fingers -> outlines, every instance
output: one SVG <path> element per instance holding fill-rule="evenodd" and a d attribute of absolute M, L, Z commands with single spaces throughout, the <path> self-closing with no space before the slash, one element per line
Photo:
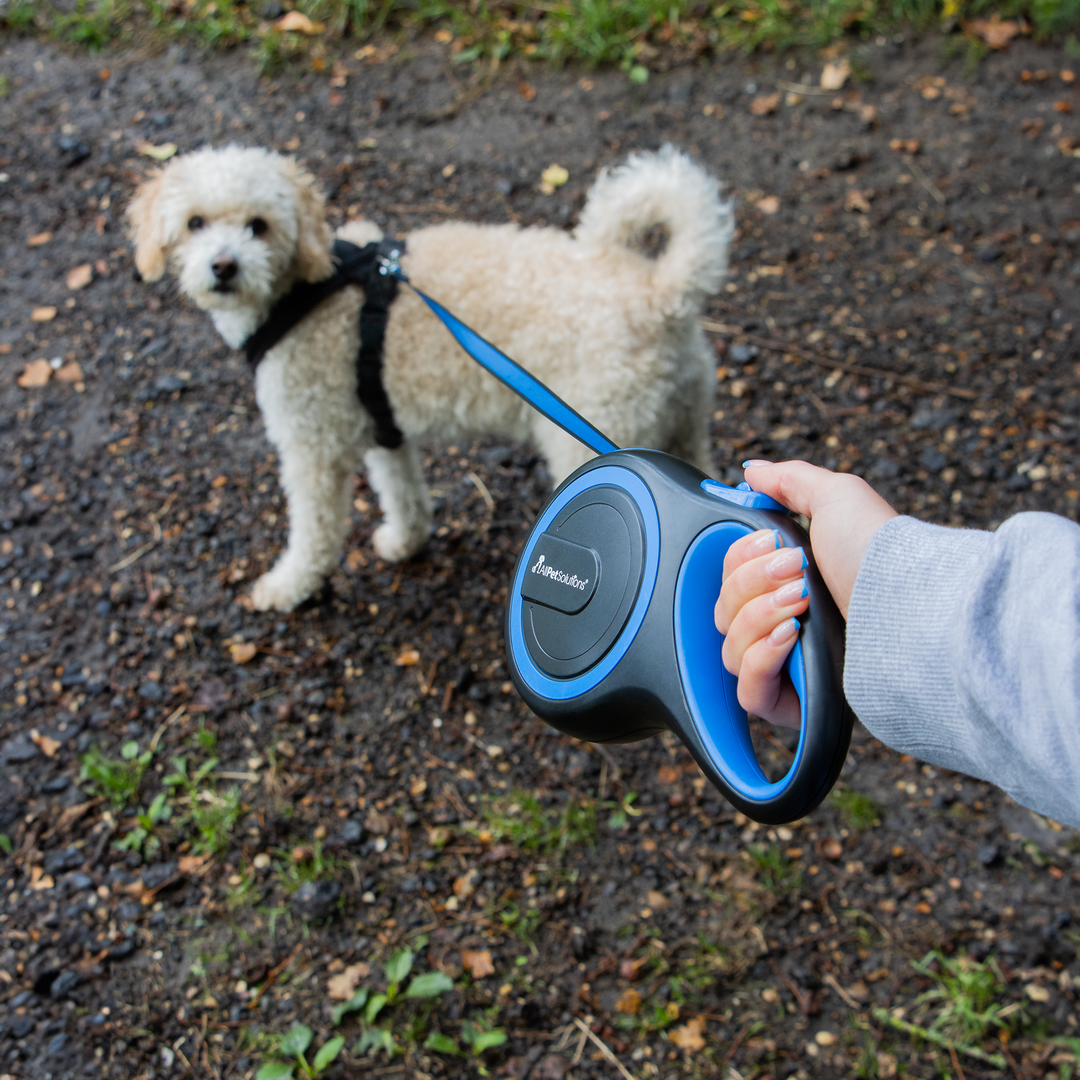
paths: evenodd
<path fill-rule="evenodd" d="M 797 638 L 799 627 L 798 619 L 785 617 L 767 637 L 754 642 L 743 654 L 737 689 L 738 702 L 747 712 L 783 726 L 799 728 L 801 716 L 800 700 L 790 681 L 784 677 L 783 666 Z"/>
<path fill-rule="evenodd" d="M 767 593 L 772 593 L 780 586 L 801 577 L 807 565 L 807 558 L 802 548 L 778 548 L 779 537 L 775 530 L 763 530 L 743 538 L 732 545 L 725 560 L 722 589 L 714 609 L 716 627 L 723 635 L 730 633 L 732 624 L 742 608 L 755 599 Z"/>
<path fill-rule="evenodd" d="M 731 673 L 742 676 L 745 654 L 759 642 L 770 640 L 772 649 L 781 651 L 780 664 L 793 643 L 795 630 L 790 630 L 791 621 L 804 613 L 810 605 L 805 578 L 800 575 L 776 588 L 760 593 L 738 607 L 724 637 L 722 656 L 723 664 Z M 722 601 L 727 591 L 726 584 L 721 595 Z M 788 624 L 788 635 L 784 631 L 784 623 Z"/>

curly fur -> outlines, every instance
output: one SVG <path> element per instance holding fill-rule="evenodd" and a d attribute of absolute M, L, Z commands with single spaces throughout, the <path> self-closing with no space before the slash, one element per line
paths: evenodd
<path fill-rule="evenodd" d="M 707 428 L 713 389 L 713 359 L 697 320 L 704 297 L 718 287 L 725 272 L 733 216 L 714 179 L 670 146 L 657 153 L 633 155 L 625 165 L 601 174 L 591 189 L 575 236 L 553 229 L 447 223 L 409 234 L 403 267 L 410 279 L 532 372 L 620 445 L 663 448 L 709 471 Z M 494 434 L 529 438 L 540 448 L 556 483 L 593 455 L 475 364 L 410 289 L 403 288 L 391 309 L 385 344 L 384 379 L 397 423 L 407 441 L 396 451 L 375 446 L 372 422 L 357 400 L 355 376 L 361 289 L 350 286 L 324 303 L 269 351 L 256 373 L 256 395 L 270 439 L 279 452 L 290 517 L 288 549 L 254 587 L 253 602 L 261 609 L 290 610 L 317 590 L 338 561 L 349 526 L 352 474 L 364 463 L 384 516 L 372 540 L 380 558 L 399 561 L 416 553 L 429 537 L 432 516 L 416 444 Z M 179 157 L 141 187 L 129 210 L 139 271 L 149 280 L 161 276 L 171 262 L 184 292 L 211 317 L 228 344 L 238 347 L 296 281 L 329 277 L 331 236 L 313 178 L 291 160 L 265 150 L 228 147 Z M 376 225 L 361 221 L 345 225 L 338 234 L 360 245 L 382 237 Z M 657 225 L 668 233 L 666 248 L 655 260 L 640 250 L 645 233 Z M 211 267 L 221 257 L 236 261 L 234 288 L 223 291 Z M 268 226 L 256 236 L 255 218 Z"/>

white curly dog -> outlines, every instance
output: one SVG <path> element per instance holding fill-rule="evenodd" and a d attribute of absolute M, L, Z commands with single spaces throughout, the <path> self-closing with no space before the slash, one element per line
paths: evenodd
<path fill-rule="evenodd" d="M 638 155 L 595 180 L 573 236 L 557 229 L 446 223 L 409 233 L 401 266 L 413 282 L 529 370 L 619 445 L 665 449 L 709 471 L 708 422 L 714 387 L 714 359 L 697 321 L 704 299 L 724 278 L 733 218 L 715 180 L 683 154 L 669 147 Z M 320 588 L 325 576 L 337 565 L 350 524 L 352 476 L 363 461 L 384 516 L 372 540 L 379 558 L 400 561 L 419 551 L 431 532 L 431 510 L 417 445 L 493 434 L 533 440 L 557 483 L 593 454 L 470 360 L 418 296 L 404 287 L 392 305 L 386 330 L 383 379 L 403 445 L 393 450 L 375 444 L 373 419 L 357 400 L 357 359 L 362 289 L 351 285 L 326 300 L 269 350 L 256 372 L 256 397 L 278 455 L 289 511 L 289 545 L 274 567 L 254 584 L 254 606 L 289 611 Z M 208 313 L 227 344 L 237 348 L 260 326 L 274 303 L 300 281 L 318 282 L 332 275 L 332 233 L 324 218 L 324 199 L 310 174 L 292 160 L 264 149 L 230 147 L 202 150 L 174 159 L 141 186 L 128 210 L 137 267 L 145 280 L 158 280 L 171 262 L 183 292 Z M 354 220 L 337 234 L 360 246 L 382 237 L 374 223 Z M 646 233 L 659 227 L 666 233 L 666 245 L 655 259 L 642 249 Z"/>

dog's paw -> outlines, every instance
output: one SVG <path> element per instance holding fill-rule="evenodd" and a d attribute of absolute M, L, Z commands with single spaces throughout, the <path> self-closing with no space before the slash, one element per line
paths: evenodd
<path fill-rule="evenodd" d="M 412 535 L 387 523 L 384 523 L 377 527 L 372 536 L 372 544 L 376 553 L 382 560 L 390 562 L 402 561 L 417 553 L 423 546 L 427 539 L 427 529 L 417 535 Z"/>
<path fill-rule="evenodd" d="M 310 583 L 270 571 L 259 578 L 252 589 L 251 598 L 252 605 L 260 611 L 277 610 L 283 612 L 289 612 L 313 593 L 315 589 Z"/>

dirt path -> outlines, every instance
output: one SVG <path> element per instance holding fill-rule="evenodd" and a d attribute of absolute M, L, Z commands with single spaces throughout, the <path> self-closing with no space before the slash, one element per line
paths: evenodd
<path fill-rule="evenodd" d="M 713 462 L 723 478 L 746 456 L 797 456 L 862 473 L 903 511 L 952 525 L 989 526 L 1024 508 L 1077 515 L 1077 397 L 1073 350 L 1080 234 L 1077 94 L 1065 52 L 1021 46 L 986 61 L 969 81 L 936 42 L 866 44 L 854 57 L 860 78 L 834 94 L 816 89 L 820 71 L 791 60 L 680 68 L 635 88 L 621 74 L 508 70 L 475 91 L 434 44 L 348 62 L 344 87 L 320 78 L 257 80 L 243 56 L 74 57 L 28 41 L 4 45 L 0 65 L 13 87 L 0 102 L 0 825 L 13 851 L 0 854 L 0 1075 L 20 1077 L 248 1077 L 296 1019 L 316 1029 L 315 1048 L 333 1035 L 328 979 L 385 990 L 382 963 L 405 944 L 454 984 L 428 1005 L 390 1002 L 377 1019 L 402 1054 L 370 1071 L 357 1047 L 362 1013 L 348 1014 L 335 1075 L 474 1076 L 480 1067 L 518 1077 L 831 1076 L 1063 1076 L 1073 1052 L 1053 1039 L 1076 1035 L 1078 837 L 1022 810 L 988 786 L 898 757 L 858 731 L 839 796 L 792 830 L 759 830 L 702 785 L 686 753 L 662 741 L 601 751 L 558 736 L 529 715 L 508 684 L 500 630 L 505 581 L 549 483 L 529 447 L 497 443 L 429 450 L 439 529 L 422 556 L 403 567 L 379 564 L 370 549 L 373 495 L 360 480 L 349 554 L 324 602 L 286 618 L 251 613 L 239 601 L 284 541 L 284 512 L 245 365 L 168 286 L 135 284 L 120 214 L 149 161 L 137 146 L 238 141 L 296 151 L 330 192 L 334 222 L 360 211 L 395 233 L 444 218 L 571 226 L 596 169 L 668 140 L 688 148 L 731 186 L 740 220 L 730 284 L 708 307 L 719 358 Z M 436 1031 L 459 1044 L 488 1027 L 506 1032 L 505 1044 L 461 1058 L 422 1044 Z M 961 1052 L 909 1037 L 874 1009 L 903 1009 L 905 1022 L 945 1025 Z M 962 1033 L 941 1010 L 964 996 L 996 1019 Z M 15 378 L 42 357 L 73 376 L 26 389 Z M 152 757 L 127 807 L 122 745 Z M 962 953 L 967 988 L 927 998 Z M 540 172 L 557 161 L 571 177 L 553 196 L 539 192 Z M 70 290 L 65 275 L 89 264 L 92 283 Z M 782 765 L 785 746 L 762 738 L 763 754 Z M 944 956 L 920 974 L 910 966 L 934 948 Z M 149 811 L 161 791 L 171 820 Z"/>

